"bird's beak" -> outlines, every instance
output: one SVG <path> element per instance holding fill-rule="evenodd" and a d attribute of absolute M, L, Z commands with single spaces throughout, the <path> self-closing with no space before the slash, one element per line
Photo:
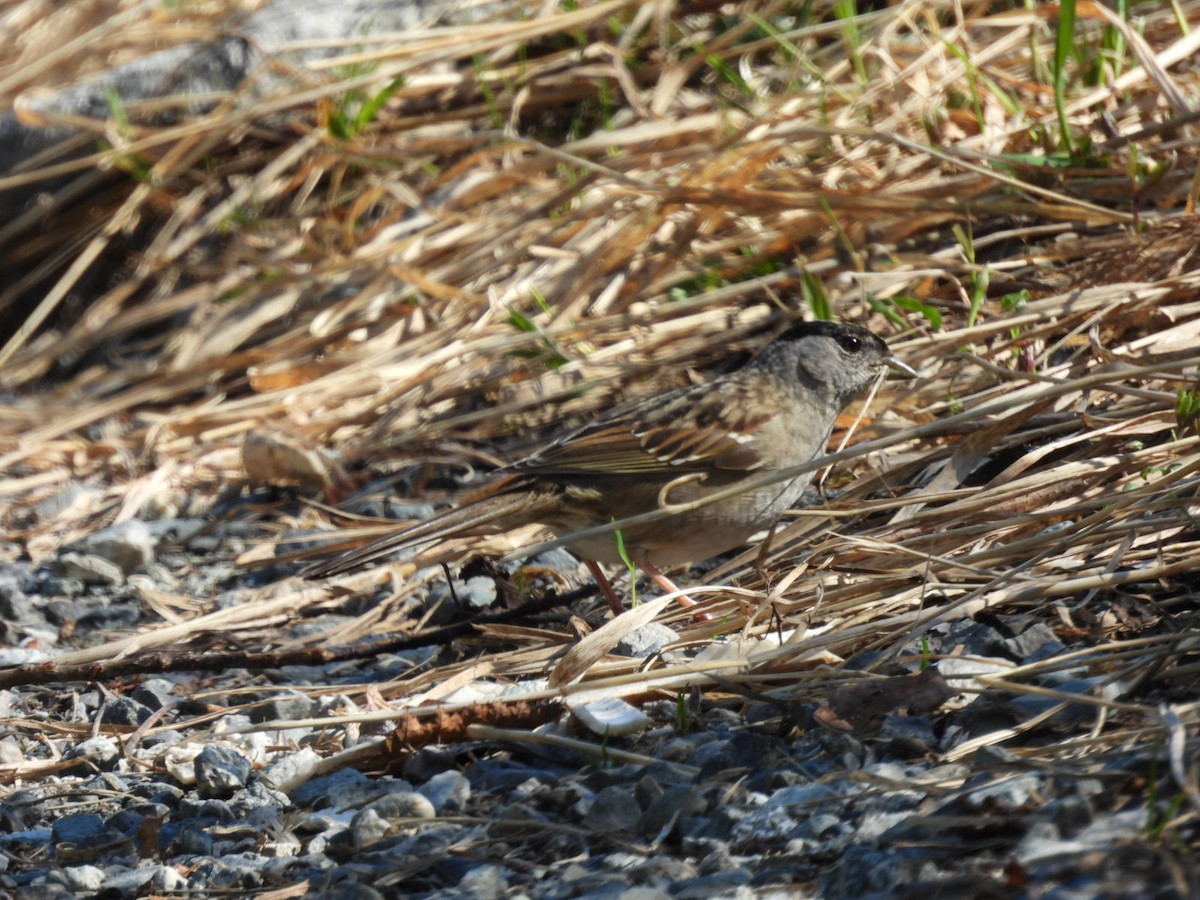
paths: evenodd
<path fill-rule="evenodd" d="M 901 360 L 894 356 L 887 356 L 882 359 L 882 363 L 890 370 L 887 374 L 888 379 L 897 378 L 915 378 L 919 377 L 918 373 L 912 368 Z"/>

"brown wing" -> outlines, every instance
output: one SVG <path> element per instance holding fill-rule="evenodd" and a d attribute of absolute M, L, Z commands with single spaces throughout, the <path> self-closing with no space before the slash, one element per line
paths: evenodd
<path fill-rule="evenodd" d="M 618 415 L 602 418 L 558 441 L 534 455 L 514 464 L 510 470 L 534 474 L 603 474 L 684 472 L 709 469 L 750 470 L 763 464 L 755 441 L 760 429 L 770 418 L 754 381 L 731 379 L 682 389 L 642 403 Z"/>

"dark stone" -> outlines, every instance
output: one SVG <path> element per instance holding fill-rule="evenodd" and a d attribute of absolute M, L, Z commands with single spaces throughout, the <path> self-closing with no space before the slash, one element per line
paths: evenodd
<path fill-rule="evenodd" d="M 238 790 L 247 784 L 251 771 L 251 762 L 243 755 L 232 748 L 209 745 L 195 758 L 195 768 L 198 794 L 202 798 L 215 798 L 222 799 L 230 797 Z"/>
<path fill-rule="evenodd" d="M 640 818 L 637 827 L 638 833 L 653 839 L 668 828 L 675 829 L 685 817 L 704 813 L 706 805 L 700 793 L 692 787 L 678 786 L 668 789 L 647 808 Z"/>
<path fill-rule="evenodd" d="M 211 854 L 213 849 L 213 839 L 206 831 L 196 825 L 189 825 L 177 829 L 171 837 L 168 850 L 171 855 L 194 856 L 206 856 Z M 164 838 L 168 829 L 164 828 Z"/>
<path fill-rule="evenodd" d="M 116 563 L 127 575 L 153 560 L 155 542 L 147 525 L 140 520 L 132 519 L 108 527 L 89 535 L 77 542 L 77 548 L 84 553 L 96 555 Z"/>
<path fill-rule="evenodd" d="M 423 748 L 410 756 L 404 763 L 403 777 L 414 784 L 420 785 L 437 775 L 445 771 L 457 769 L 457 761 L 454 754 L 445 749 L 437 747 Z"/>
<path fill-rule="evenodd" d="M 678 900 L 707 900 L 712 897 L 725 896 L 735 893 L 737 888 L 750 883 L 752 874 L 745 868 L 736 868 L 678 882 L 672 886 L 672 896 Z"/>
<path fill-rule="evenodd" d="M 1064 649 L 1064 645 L 1047 625 L 1039 622 L 1033 624 L 1020 634 L 1002 641 L 999 646 L 1015 660 L 1023 664 L 1031 663 L 1057 655 Z"/>
<path fill-rule="evenodd" d="M 175 684 L 166 679 L 158 678 L 151 678 L 146 680 L 132 691 L 131 695 L 134 700 L 151 710 L 157 710 L 178 699 L 174 693 Z"/>
<path fill-rule="evenodd" d="M 346 806 L 372 796 L 375 792 L 372 780 L 355 769 L 343 769 L 332 774 L 312 779 L 291 792 L 291 800 L 294 805 L 301 808 L 320 809 L 329 806 L 339 807 Z"/>
<path fill-rule="evenodd" d="M 119 811 L 108 818 L 104 823 L 107 828 L 128 837 L 137 833 L 144 820 L 143 816 L 131 810 L 127 809 Z"/>
<path fill-rule="evenodd" d="M 135 727 L 144 723 L 153 714 L 150 709 L 129 697 L 114 697 L 102 709 L 101 721 L 105 724 L 131 726 Z"/>
<path fill-rule="evenodd" d="M 76 623 L 77 631 L 95 632 L 107 630 L 117 630 L 130 629 L 139 623 L 141 619 L 140 610 L 133 603 L 120 603 L 109 606 L 94 608 L 80 616 Z"/>
<path fill-rule="evenodd" d="M 0 618 L 6 622 L 15 623 L 37 621 L 38 617 L 32 601 L 21 588 L 19 580 L 13 573 L 5 572 L 0 572 Z"/>
<path fill-rule="evenodd" d="M 13 900 L 76 900 L 77 895 L 64 885 L 38 883 L 25 885 L 19 888 L 12 894 Z M 31 875 L 36 873 L 27 873 Z"/>
<path fill-rule="evenodd" d="M 80 759 L 79 768 L 84 769 L 93 767 L 102 771 L 107 771 L 113 768 L 119 760 L 119 750 L 114 740 L 106 736 L 100 735 L 82 741 L 66 751 L 63 755 L 64 760 Z"/>
<path fill-rule="evenodd" d="M 205 823 L 213 822 L 221 824 L 229 824 L 237 819 L 227 803 L 218 799 L 200 800 L 187 796 L 181 800 L 178 810 L 181 817 L 192 818 Z"/>
<path fill-rule="evenodd" d="M 89 813 L 81 813 L 61 817 L 54 821 L 51 827 L 52 841 L 56 843 L 65 843 L 77 846 L 90 842 L 94 843 L 98 841 L 99 837 L 105 830 L 104 820 L 100 816 Z"/>
<path fill-rule="evenodd" d="M 280 722 L 290 720 L 305 719 L 310 717 L 314 714 L 315 703 L 313 699 L 299 693 L 290 693 L 282 696 L 276 693 L 268 702 L 250 709 L 250 718 L 252 722 L 259 723 Z"/>
<path fill-rule="evenodd" d="M 588 827 L 602 833 L 621 832 L 631 832 L 636 827 L 643 812 L 635 798 L 626 786 L 610 786 L 598 792 L 592 802 L 586 818 Z"/>
<path fill-rule="evenodd" d="M 889 742 L 891 751 L 898 756 L 907 758 L 916 757 L 924 757 L 936 750 L 937 740 L 932 724 L 924 716 L 886 716 L 881 724 L 879 736 L 881 740 Z"/>
<path fill-rule="evenodd" d="M 170 810 L 178 808 L 180 801 L 185 797 L 185 791 L 177 786 L 161 782 L 152 781 L 134 785 L 129 791 L 133 796 L 142 797 L 152 804 L 162 806 Z"/>

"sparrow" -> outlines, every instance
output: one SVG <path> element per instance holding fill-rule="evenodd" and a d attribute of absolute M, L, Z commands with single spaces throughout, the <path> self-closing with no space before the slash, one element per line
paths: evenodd
<path fill-rule="evenodd" d="M 499 471 L 494 481 L 455 507 L 300 572 L 307 577 L 334 575 L 380 559 L 400 548 L 451 537 L 492 534 L 538 522 L 561 537 L 656 510 L 665 510 L 660 518 L 566 543 L 583 560 L 616 614 L 624 609 L 600 565 L 633 562 L 669 593 L 679 589 L 660 569 L 707 559 L 743 544 L 754 534 L 770 527 L 800 498 L 811 479 L 811 473 L 678 512 L 668 511 L 776 470 L 803 465 L 824 452 L 838 415 L 857 395 L 888 368 L 909 378 L 917 373 L 889 353 L 886 341 L 863 327 L 816 320 L 790 326 L 744 366 L 706 382 L 677 389 L 611 411 Z M 695 603 L 682 594 L 678 600 L 687 607 Z"/>

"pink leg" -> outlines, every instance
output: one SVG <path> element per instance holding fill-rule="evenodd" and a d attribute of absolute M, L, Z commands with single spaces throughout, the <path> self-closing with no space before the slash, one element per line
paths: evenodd
<path fill-rule="evenodd" d="M 635 560 L 636 564 L 648 574 L 653 581 L 669 593 L 679 591 L 678 586 L 653 566 L 644 560 Z M 688 607 L 696 606 L 698 604 L 684 593 L 675 598 L 681 606 Z"/>
<path fill-rule="evenodd" d="M 612 608 L 614 615 L 618 615 L 624 611 L 623 605 L 617 596 L 611 584 L 601 569 L 598 563 L 585 559 L 584 563 L 593 577 Z"/>

